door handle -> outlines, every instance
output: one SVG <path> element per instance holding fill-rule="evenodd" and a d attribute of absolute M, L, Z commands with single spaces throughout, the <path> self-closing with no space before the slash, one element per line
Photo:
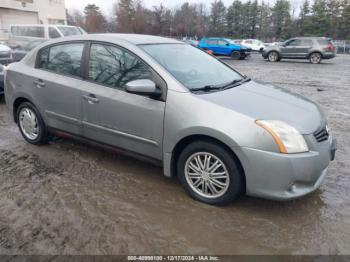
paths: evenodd
<path fill-rule="evenodd" d="M 41 88 L 46 86 L 46 84 L 43 80 L 39 79 L 32 82 L 36 85 L 37 88 Z"/>
<path fill-rule="evenodd" d="M 88 101 L 89 104 L 94 104 L 99 103 L 99 99 L 94 95 L 92 94 L 88 94 L 90 95 L 83 95 L 83 98 Z"/>

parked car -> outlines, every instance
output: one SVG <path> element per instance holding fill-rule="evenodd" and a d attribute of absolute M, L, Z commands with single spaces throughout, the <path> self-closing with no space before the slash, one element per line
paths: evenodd
<path fill-rule="evenodd" d="M 5 86 L 6 103 L 25 140 L 34 145 L 47 143 L 49 135 L 57 130 L 120 148 L 158 161 L 162 165 L 165 176 L 177 176 L 185 189 L 193 198 L 207 203 L 220 205 L 230 203 L 244 192 L 248 195 L 280 200 L 295 199 L 316 190 L 325 178 L 330 161 L 334 159 L 336 148 L 336 140 L 330 132 L 325 116 L 316 104 L 305 98 L 282 89 L 256 82 L 244 76 L 221 61 L 190 45 L 171 39 L 142 35 L 114 34 L 91 34 L 50 41 L 33 50 L 19 62 L 10 64 L 6 71 Z"/>
<path fill-rule="evenodd" d="M 45 41 L 46 40 L 53 39 L 66 36 L 78 35 L 87 34 L 82 28 L 73 26 L 61 25 L 50 25 L 36 24 L 30 25 L 24 24 L 26 25 L 10 25 L 9 35 L 9 39 L 8 43 L 11 48 L 22 47 L 26 45 L 30 42 L 36 40 L 41 40 Z"/>
<path fill-rule="evenodd" d="M 22 47 L 18 47 L 12 50 L 12 58 L 13 62 L 17 62 L 21 60 L 27 53 L 39 45 L 45 42 L 47 40 L 40 39 L 38 40 L 34 40 L 29 42 L 25 45 Z"/>
<path fill-rule="evenodd" d="M 249 56 L 251 50 L 243 46 L 237 44 L 232 41 L 232 40 L 224 38 L 203 38 L 199 43 L 199 47 L 204 50 L 211 50 L 215 56 L 216 55 L 231 56 L 232 58 L 237 60 L 240 59 L 242 60 Z"/>
<path fill-rule="evenodd" d="M 246 39 L 241 41 L 241 44 L 247 47 L 252 49 L 252 51 L 262 52 L 265 48 L 265 46 L 263 42 L 259 40 L 253 39 Z"/>
<path fill-rule="evenodd" d="M 11 51 L 11 47 L 10 49 L 7 45 L 1 44 L 0 45 L 0 64 L 5 64 L 5 65 L 11 62 L 12 60 Z"/>
<path fill-rule="evenodd" d="M 263 58 L 267 59 L 272 62 L 277 62 L 284 58 L 293 59 L 308 59 L 311 63 L 316 64 L 321 63 L 322 59 L 330 59 L 336 57 L 335 51 L 336 49 L 332 43 L 331 39 L 322 37 L 300 37 L 296 38 L 293 38 L 286 41 L 279 45 L 267 47 L 262 53 Z"/>

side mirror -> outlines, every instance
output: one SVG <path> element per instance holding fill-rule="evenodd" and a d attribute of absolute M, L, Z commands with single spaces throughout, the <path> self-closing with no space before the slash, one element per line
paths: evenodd
<path fill-rule="evenodd" d="M 230 43 L 227 43 L 226 46 L 230 46 Z"/>
<path fill-rule="evenodd" d="M 127 92 L 140 95 L 153 96 L 159 95 L 160 93 L 157 88 L 155 83 L 151 80 L 147 79 L 141 79 L 139 80 L 135 80 L 128 82 L 125 86 Z"/>

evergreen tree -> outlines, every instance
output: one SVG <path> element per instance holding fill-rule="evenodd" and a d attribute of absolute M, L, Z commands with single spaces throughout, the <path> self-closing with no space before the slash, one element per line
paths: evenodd
<path fill-rule="evenodd" d="M 116 12 L 117 27 L 117 31 L 123 33 L 133 33 L 134 31 L 135 10 L 134 5 L 134 1 L 132 0 L 119 0 L 116 7 L 115 14 Z"/>
<path fill-rule="evenodd" d="M 276 40 L 283 40 L 290 37 L 291 35 L 290 28 L 291 30 L 291 23 L 290 6 L 290 2 L 287 0 L 277 0 L 273 8 L 272 9 L 272 14 L 273 30 L 275 37 Z"/>
<path fill-rule="evenodd" d="M 215 0 L 211 5 L 211 9 L 209 29 L 209 34 L 212 36 L 222 36 L 226 35 L 226 8 L 222 1 L 223 0 Z"/>

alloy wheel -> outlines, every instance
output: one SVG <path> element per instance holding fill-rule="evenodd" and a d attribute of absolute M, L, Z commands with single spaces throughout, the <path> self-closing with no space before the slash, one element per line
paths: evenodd
<path fill-rule="evenodd" d="M 216 156 L 210 153 L 206 152 L 197 152 L 189 157 L 186 162 L 185 167 L 185 177 L 188 184 L 194 192 L 206 198 L 217 198 L 224 195 L 227 191 L 229 187 L 230 183 L 230 177 L 226 166 L 222 160 Z"/>
<path fill-rule="evenodd" d="M 315 53 L 311 55 L 310 60 L 311 63 L 316 64 L 320 63 L 322 58 L 321 59 L 321 55 L 317 53 Z"/>
<path fill-rule="evenodd" d="M 269 53 L 268 57 L 269 61 L 274 62 L 276 62 L 278 59 L 278 54 L 276 52 L 272 52 L 270 53 Z"/>

